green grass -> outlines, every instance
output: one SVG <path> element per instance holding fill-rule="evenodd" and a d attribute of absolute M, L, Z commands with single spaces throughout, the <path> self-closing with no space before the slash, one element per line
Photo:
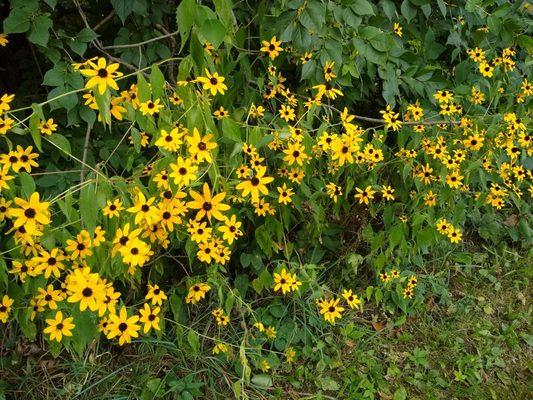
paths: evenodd
<path fill-rule="evenodd" d="M 504 251 L 491 255 L 489 248 L 473 255 L 471 265 L 429 265 L 424 278 L 427 293 L 424 307 L 409 317 L 387 314 L 368 303 L 363 314 L 338 326 L 319 340 L 313 348 L 304 348 L 293 367 L 284 366 L 274 374 L 273 386 L 265 390 L 252 386 L 245 388 L 248 398 L 347 399 L 526 399 L 533 388 L 531 381 L 532 364 L 531 307 L 527 302 L 531 297 L 531 256 Z M 172 342 L 153 340 L 122 348 L 94 347 L 87 350 L 84 357 L 73 359 L 65 353 L 56 360 L 45 350 L 46 346 L 17 341 L 7 335 L 3 337 L 0 358 L 0 395 L 3 389 L 6 399 L 149 399 L 234 398 L 232 383 L 240 379 L 233 371 L 206 353 L 200 357 L 191 357 Z"/>

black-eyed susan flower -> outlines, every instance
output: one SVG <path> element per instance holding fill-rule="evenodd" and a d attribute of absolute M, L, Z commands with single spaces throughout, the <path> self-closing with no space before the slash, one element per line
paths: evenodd
<path fill-rule="evenodd" d="M 71 259 L 76 259 L 78 258 L 83 259 L 93 254 L 91 247 L 91 237 L 87 231 L 82 231 L 77 234 L 75 240 L 67 239 L 65 250 L 70 253 Z"/>
<path fill-rule="evenodd" d="M 146 334 L 152 329 L 157 331 L 161 330 L 160 325 L 160 319 L 159 315 L 161 308 L 156 306 L 152 309 L 146 302 L 143 307 L 139 310 L 140 316 L 139 322 L 143 324 L 143 333 Z"/>
<path fill-rule="evenodd" d="M 14 202 L 18 207 L 9 208 L 6 215 L 13 220 L 13 224 L 15 228 L 22 226 L 24 226 L 25 232 L 31 235 L 32 234 L 37 231 L 38 224 L 47 225 L 50 223 L 50 213 L 48 210 L 49 202 L 40 202 L 40 194 L 37 192 L 33 192 L 28 201 L 18 197 L 14 198 Z"/>
<path fill-rule="evenodd" d="M 260 194 L 268 195 L 268 190 L 266 185 L 270 183 L 275 179 L 273 177 L 265 176 L 266 172 L 266 167 L 263 166 L 256 169 L 255 174 L 248 179 L 240 183 L 235 188 L 242 191 L 242 196 L 246 198 L 249 194 L 253 203 L 260 201 L 259 200 Z"/>
<path fill-rule="evenodd" d="M 0 168 L 0 192 L 4 189 L 9 190 L 9 186 L 8 182 L 13 180 L 15 176 L 9 175 L 9 171 L 10 169 L 9 165 L 5 165 Z M 4 211 L 3 216 L 6 212 Z"/>
<path fill-rule="evenodd" d="M 389 185 L 387 186 L 383 186 L 381 192 L 382 195 L 384 199 L 388 200 L 386 201 L 391 201 L 395 199 L 394 194 L 395 189 L 394 189 Z"/>
<path fill-rule="evenodd" d="M 166 150 L 170 152 L 176 152 L 179 148 L 183 141 L 181 140 L 182 136 L 178 128 L 174 128 L 168 132 L 163 129 L 160 132 L 160 137 L 155 143 L 155 145 Z"/>
<path fill-rule="evenodd" d="M 226 80 L 223 76 L 219 76 L 217 72 L 211 74 L 206 68 L 205 73 L 206 76 L 200 76 L 195 80 L 203 84 L 203 89 L 210 91 L 211 95 L 215 96 L 217 93 L 224 94 L 227 89 L 226 84 L 222 83 Z"/>
<path fill-rule="evenodd" d="M 224 221 L 225 218 L 222 212 L 229 210 L 230 206 L 221 202 L 227 194 L 224 191 L 213 196 L 208 184 L 205 182 L 202 189 L 202 194 L 190 189 L 189 194 L 194 200 L 187 203 L 187 207 L 194 210 L 198 210 L 195 219 L 200 220 L 206 215 L 210 222 L 212 217 L 220 221 Z"/>
<path fill-rule="evenodd" d="M 14 100 L 15 96 L 14 94 L 3 94 L 0 98 L 0 113 L 6 112 L 10 110 L 11 108 L 10 103 Z"/>
<path fill-rule="evenodd" d="M 282 119 L 283 119 L 287 122 L 293 121 L 296 118 L 294 109 L 292 107 L 285 105 L 281 105 L 281 107 L 279 113 Z"/>
<path fill-rule="evenodd" d="M 346 301 L 349 306 L 349 307 L 353 309 L 358 308 L 361 303 L 361 301 L 357 295 L 353 293 L 354 292 L 350 289 L 348 290 L 343 290 L 342 296 Z"/>
<path fill-rule="evenodd" d="M 119 341 L 119 345 L 124 345 L 126 343 L 131 343 L 132 338 L 135 338 L 139 336 L 138 331 L 142 328 L 136 323 L 140 320 L 138 315 L 128 316 L 127 308 L 123 306 L 118 314 L 111 314 L 109 317 L 109 330 L 107 336 L 108 339 L 112 339 L 118 337 Z"/>
<path fill-rule="evenodd" d="M 223 239 L 227 241 L 228 244 L 232 244 L 235 239 L 243 235 L 242 231 L 238 228 L 241 228 L 242 222 L 236 220 L 236 215 L 233 215 L 229 218 L 225 217 L 224 224 L 217 229 L 223 234 Z"/>
<path fill-rule="evenodd" d="M 207 221 L 199 221 L 190 219 L 187 225 L 187 230 L 190 235 L 191 240 L 199 244 L 202 243 L 206 243 L 212 239 L 212 228 L 207 226 Z"/>
<path fill-rule="evenodd" d="M 51 117 L 50 119 L 43 121 L 40 122 L 38 127 L 39 131 L 41 134 L 50 135 L 57 130 L 57 124 L 55 124 L 53 119 Z"/>
<path fill-rule="evenodd" d="M 283 160 L 290 166 L 296 163 L 300 166 L 303 166 L 304 161 L 309 157 L 305 152 L 305 147 L 298 142 L 288 144 L 288 148 L 282 151 L 286 154 Z"/>
<path fill-rule="evenodd" d="M 146 300 L 150 300 L 152 304 L 153 305 L 157 305 L 161 306 L 163 304 L 163 300 L 164 300 L 168 299 L 165 293 L 162 289 L 161 290 L 157 284 L 153 285 L 149 284 L 148 287 L 148 291 L 145 297 Z"/>
<path fill-rule="evenodd" d="M 482 76 L 491 78 L 493 75 L 494 71 L 494 67 L 493 67 L 488 63 L 484 61 L 479 64 L 479 71 L 482 75 Z"/>
<path fill-rule="evenodd" d="M 157 114 L 165 107 L 163 106 L 165 105 L 161 104 L 161 100 L 158 98 L 153 101 L 149 100 L 145 102 L 140 103 L 139 110 L 141 111 L 142 115 L 147 115 L 154 116 L 152 115 Z"/>
<path fill-rule="evenodd" d="M 288 188 L 284 182 L 281 187 L 277 187 L 278 194 L 278 203 L 287 205 L 288 204 L 292 202 L 292 197 L 294 194 L 292 188 Z"/>
<path fill-rule="evenodd" d="M 331 299 L 322 299 L 319 304 L 320 309 L 319 311 L 323 316 L 326 321 L 334 325 L 336 319 L 342 319 L 342 313 L 346 308 L 339 306 L 340 298 L 335 299 L 333 298 Z"/>
<path fill-rule="evenodd" d="M 54 318 L 50 319 L 46 319 L 47 327 L 43 331 L 43 333 L 49 334 L 51 341 L 55 340 L 60 343 L 62 339 L 65 335 L 67 337 L 72 336 L 72 331 L 75 327 L 75 324 L 73 324 L 73 317 L 64 318 L 61 311 L 57 311 Z"/>
<path fill-rule="evenodd" d="M 337 76 L 334 72 L 334 66 L 335 62 L 333 61 L 327 61 L 324 66 L 323 69 L 324 75 L 324 79 L 327 81 L 329 81 Z"/>
<path fill-rule="evenodd" d="M 187 186 L 192 182 L 196 180 L 196 171 L 198 170 L 198 166 L 193 164 L 191 160 L 188 158 L 185 159 L 180 156 L 176 159 L 176 163 L 171 163 L 170 167 L 172 171 L 169 176 L 173 179 L 174 184 L 180 187 Z"/>
<path fill-rule="evenodd" d="M 0 135 L 8 134 L 6 133 L 12 128 L 15 121 L 12 119 L 8 117 L 0 117 Z"/>
<path fill-rule="evenodd" d="M 199 164 L 204 160 L 210 163 L 214 160 L 212 160 L 211 151 L 218 147 L 217 143 L 211 141 L 213 134 L 207 134 L 202 137 L 199 132 L 197 128 L 194 128 L 192 136 L 187 136 L 186 138 L 188 145 L 188 150 L 191 156 L 195 156 Z"/>
<path fill-rule="evenodd" d="M 6 47 L 9 42 L 8 38 L 7 40 L 7 35 L 3 33 L 0 33 L 0 46 L 5 47 Z"/>
<path fill-rule="evenodd" d="M 14 300 L 7 295 L 4 295 L 1 302 L 0 300 L 0 320 L 2 323 L 6 323 L 13 304 Z"/>
<path fill-rule="evenodd" d="M 117 217 L 119 217 L 122 210 L 124 210 L 123 204 L 120 199 L 114 199 L 113 201 L 107 200 L 107 204 L 105 208 L 104 206 L 103 213 L 104 215 L 110 218 Z"/>
<path fill-rule="evenodd" d="M 57 248 L 53 248 L 50 252 L 43 250 L 41 251 L 39 256 L 32 259 L 30 263 L 34 264 L 35 273 L 39 274 L 44 273 L 44 277 L 48 279 L 51 275 L 59 279 L 61 271 L 65 269 L 63 262 L 65 260 L 65 256 L 62 250 Z"/>
<path fill-rule="evenodd" d="M 394 21 L 393 28 L 394 33 L 400 37 L 402 37 L 403 33 L 403 30 L 400 24 Z"/>
<path fill-rule="evenodd" d="M 79 70 L 82 75 L 90 78 L 87 82 L 85 86 L 87 89 L 98 88 L 98 92 L 102 95 L 104 94 L 108 87 L 117 90 L 119 89 L 115 79 L 122 76 L 124 74 L 118 71 L 119 65 L 118 63 L 113 63 L 108 65 L 106 59 L 101 57 L 95 62 L 89 61 L 87 68 L 81 69 Z"/>
<path fill-rule="evenodd" d="M 136 266 L 143 266 L 150 258 L 153 254 L 150 245 L 136 237 L 130 240 L 128 240 L 127 244 L 119 249 L 120 254 L 122 255 L 122 259 L 124 263 L 130 265 L 128 270 L 130 274 L 133 274 Z"/>
<path fill-rule="evenodd" d="M 127 209 L 128 212 L 135 214 L 135 224 L 138 224 L 142 221 L 149 225 L 152 225 L 158 222 L 161 219 L 158 209 L 154 203 L 156 197 L 150 197 L 147 199 L 145 195 L 140 191 L 138 191 L 135 202 L 133 206 Z"/>
<path fill-rule="evenodd" d="M 185 299 L 186 304 L 190 303 L 194 304 L 198 303 L 201 299 L 205 298 L 206 293 L 212 288 L 208 285 L 209 284 L 199 282 L 195 284 L 190 287 L 187 295 Z"/>
<path fill-rule="evenodd" d="M 374 198 L 374 194 L 377 192 L 373 190 L 371 186 L 368 186 L 364 189 L 356 188 L 356 192 L 357 192 L 354 196 L 359 202 L 359 204 L 364 204 L 368 205 L 370 200 Z"/>
<path fill-rule="evenodd" d="M 67 299 L 68 303 L 79 303 L 80 310 L 83 311 L 88 308 L 92 311 L 97 311 L 104 303 L 106 296 L 106 288 L 104 283 L 100 280 L 100 276 L 96 273 L 92 273 L 88 267 L 84 268 L 79 268 L 73 271 L 69 276 L 67 284 L 67 287 L 70 293 L 71 293 Z"/>
<path fill-rule="evenodd" d="M 277 40 L 275 35 L 274 37 L 272 37 L 270 41 L 264 40 L 262 42 L 262 46 L 260 49 L 260 51 L 267 53 L 270 58 L 270 59 L 274 59 L 279 56 L 279 54 L 284 50 L 281 46 L 281 40 Z"/>

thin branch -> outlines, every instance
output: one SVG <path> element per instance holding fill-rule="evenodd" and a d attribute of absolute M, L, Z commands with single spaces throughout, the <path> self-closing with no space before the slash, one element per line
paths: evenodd
<path fill-rule="evenodd" d="M 156 37 L 157 38 L 152 38 L 142 42 L 130 44 L 117 45 L 107 46 L 103 46 L 102 48 L 103 50 L 116 49 L 120 49 L 136 47 L 142 46 L 146 44 L 161 40 L 167 38 L 175 36 L 179 34 L 179 30 L 174 32 L 170 33 Z"/>
<path fill-rule="evenodd" d="M 109 14 L 96 25 L 91 29 L 94 31 L 98 30 L 98 29 L 110 20 L 115 14 L 115 10 L 113 9 Z"/>

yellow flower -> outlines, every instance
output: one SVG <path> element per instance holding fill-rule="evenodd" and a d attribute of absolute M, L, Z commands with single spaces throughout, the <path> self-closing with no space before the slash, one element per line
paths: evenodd
<path fill-rule="evenodd" d="M 152 225 L 158 222 L 161 218 L 158 210 L 154 203 L 156 197 L 151 197 L 147 199 L 144 194 L 139 190 L 137 196 L 133 206 L 126 210 L 131 213 L 135 213 L 135 224 L 138 224 L 142 221 L 146 222 L 147 225 Z"/>
<path fill-rule="evenodd" d="M 67 287 L 71 294 L 66 300 L 70 303 L 74 303 L 79 302 L 80 310 L 83 311 L 88 308 L 92 311 L 97 311 L 103 304 L 106 298 L 106 288 L 97 273 L 91 273 L 89 267 L 75 269 L 68 279 Z"/>
<path fill-rule="evenodd" d="M 205 298 L 206 293 L 212 288 L 208 285 L 204 283 L 198 283 L 190 287 L 187 295 L 185 299 L 186 304 L 190 303 L 194 304 L 198 303 L 201 299 Z"/>
<path fill-rule="evenodd" d="M 310 61 L 313 56 L 313 53 L 309 52 L 305 52 L 303 56 L 300 59 L 302 63 L 302 65 L 306 64 L 309 60 Z"/>
<path fill-rule="evenodd" d="M 199 220 L 206 216 L 207 216 L 210 222 L 211 216 L 220 221 L 224 221 L 225 218 L 222 212 L 229 210 L 230 206 L 221 202 L 226 197 L 226 193 L 222 192 L 216 195 L 212 196 L 212 194 L 208 184 L 205 182 L 203 186 L 203 193 L 201 194 L 192 190 L 188 193 L 194 200 L 187 203 L 187 207 L 195 210 L 199 210 L 196 215 L 195 219 Z"/>
<path fill-rule="evenodd" d="M 389 185 L 390 186 L 384 186 L 381 191 L 383 198 L 389 201 L 391 201 L 395 198 L 393 194 L 395 190 Z"/>
<path fill-rule="evenodd" d="M 213 347 L 212 352 L 213 354 L 226 353 L 228 353 L 229 350 L 227 345 L 222 343 L 218 343 Z"/>
<path fill-rule="evenodd" d="M 274 59 L 279 56 L 280 52 L 284 51 L 283 50 L 281 46 L 281 40 L 276 40 L 276 36 L 275 36 L 271 38 L 270 42 L 266 40 L 263 40 L 262 43 L 263 47 L 260 48 L 260 51 L 267 53 L 270 58 L 270 59 Z"/>
<path fill-rule="evenodd" d="M 119 251 L 122 256 L 122 259 L 124 263 L 129 265 L 129 271 L 131 275 L 135 272 L 134 267 L 139 266 L 143 266 L 150 258 L 153 254 L 153 252 L 148 244 L 138 238 L 134 238 L 129 240 L 125 246 L 120 248 Z"/>
<path fill-rule="evenodd" d="M 103 213 L 104 215 L 109 217 L 110 218 L 117 217 L 120 215 L 120 211 L 124 210 L 122 203 L 119 199 L 112 200 L 114 201 L 107 200 L 107 206 L 103 209 Z"/>
<path fill-rule="evenodd" d="M 214 72 L 212 75 L 206 68 L 205 72 L 206 76 L 204 77 L 201 76 L 196 79 L 199 82 L 203 84 L 203 90 L 209 90 L 214 97 L 218 93 L 223 95 L 227 89 L 227 86 L 223 83 L 225 79 L 223 76 L 219 76 L 217 72 Z"/>
<path fill-rule="evenodd" d="M 12 127 L 14 123 L 14 120 L 8 117 L 2 118 L 1 116 L 0 119 L 0 135 L 3 134 L 7 134 L 7 133 Z"/>
<path fill-rule="evenodd" d="M 35 273 L 40 274 L 44 272 L 44 276 L 48 279 L 52 274 L 57 278 L 61 277 L 60 276 L 60 270 L 64 270 L 65 268 L 64 264 L 61 262 L 65 260 L 65 256 L 61 249 L 55 248 L 49 252 L 45 250 L 41 250 L 39 257 L 34 257 L 31 262 L 35 264 Z"/>
<path fill-rule="evenodd" d="M 288 145 L 288 148 L 282 151 L 286 154 L 283 160 L 288 163 L 289 166 L 293 165 L 295 162 L 302 167 L 304 162 L 309 156 L 305 153 L 305 147 L 300 144 L 301 143 L 296 142 Z"/>
<path fill-rule="evenodd" d="M 294 194 L 293 190 L 291 188 L 287 188 L 286 184 L 284 182 L 282 187 L 278 187 L 277 190 L 279 194 L 278 201 L 281 204 L 288 204 L 292 202 L 292 197 Z"/>
<path fill-rule="evenodd" d="M 229 243 L 227 244 L 232 244 L 234 240 L 238 237 L 243 235 L 242 231 L 239 228 L 241 227 L 242 223 L 236 220 L 236 215 L 232 215 L 230 219 L 226 217 L 224 221 L 224 225 L 219 227 L 218 230 L 223 233 L 223 239 Z"/>
<path fill-rule="evenodd" d="M 157 99 L 154 101 L 150 100 L 146 102 L 140 103 L 140 107 L 139 108 L 143 116 L 144 115 L 153 115 L 158 113 L 164 108 L 164 104 L 160 104 L 161 99 Z"/>
<path fill-rule="evenodd" d="M 37 224 L 48 225 L 50 222 L 50 212 L 48 211 L 49 203 L 47 202 L 39 202 L 40 196 L 38 192 L 34 192 L 28 201 L 21 198 L 16 197 L 14 201 L 18 208 L 10 208 L 7 212 L 7 216 L 13 220 L 13 224 L 15 228 L 22 226 L 24 226 L 25 232 L 31 235 L 37 231 Z"/>
<path fill-rule="evenodd" d="M 170 165 L 171 170 L 170 177 L 174 179 L 174 184 L 181 188 L 181 187 L 186 186 L 190 183 L 196 180 L 196 171 L 198 170 L 198 166 L 192 164 L 191 160 L 188 158 L 184 160 L 180 155 L 177 159 L 176 164 L 172 163 Z"/>
<path fill-rule="evenodd" d="M 11 310 L 11 306 L 12 306 L 14 302 L 15 301 L 8 296 L 9 295 L 4 295 L 1 302 L 0 303 L 0 321 L 6 324 L 8 316 Z"/>
<path fill-rule="evenodd" d="M 361 303 L 361 301 L 357 295 L 353 293 L 351 289 L 349 290 L 343 290 L 342 296 L 347 302 L 350 308 L 354 309 L 358 307 Z"/>
<path fill-rule="evenodd" d="M 452 188 L 458 188 L 462 186 L 462 181 L 464 177 L 461 175 L 459 171 L 455 170 L 446 176 L 446 183 Z"/>
<path fill-rule="evenodd" d="M 368 186 L 364 189 L 356 188 L 357 193 L 353 196 L 359 200 L 359 204 L 364 204 L 368 205 L 370 200 L 374 198 L 375 191 L 374 190 L 373 191 L 371 186 Z"/>
<path fill-rule="evenodd" d="M 287 347 L 285 351 L 285 354 L 286 362 L 290 364 L 294 361 L 296 356 L 296 352 L 294 348 L 292 347 Z"/>
<path fill-rule="evenodd" d="M 182 135 L 180 133 L 178 128 L 174 128 L 168 132 L 163 129 L 160 132 L 161 136 L 155 143 L 155 145 L 164 149 L 171 152 L 176 152 L 179 148 L 179 147 L 183 142 L 181 139 Z"/>
<path fill-rule="evenodd" d="M 205 160 L 210 163 L 212 163 L 211 149 L 212 150 L 218 147 L 217 143 L 209 141 L 213 138 L 213 134 L 208 134 L 202 137 L 201 137 L 199 132 L 197 128 L 193 128 L 193 136 L 187 136 L 186 139 L 188 143 L 189 147 L 188 148 L 190 155 L 196 157 L 198 164 Z"/>
<path fill-rule="evenodd" d="M 160 324 L 160 319 L 159 314 L 161 309 L 160 307 L 156 307 L 152 310 L 149 305 L 145 303 L 143 308 L 139 310 L 141 316 L 139 322 L 144 323 L 143 333 L 148 333 L 152 329 L 159 331 L 160 329 L 159 322 Z"/>
<path fill-rule="evenodd" d="M 119 340 L 119 345 L 123 346 L 122 345 L 126 343 L 130 343 L 132 339 L 139 336 L 138 332 L 141 327 L 137 323 L 139 320 L 139 316 L 135 315 L 128 317 L 127 308 L 123 306 L 118 314 L 111 314 L 109 317 L 109 331 L 106 338 L 110 339 L 114 338 L 118 336 Z"/>
<path fill-rule="evenodd" d="M 41 134 L 51 135 L 51 134 L 57 130 L 57 124 L 55 124 L 53 119 L 51 118 L 45 121 L 41 121 L 38 127 L 39 130 Z"/>
<path fill-rule="evenodd" d="M 7 35 L 3 33 L 0 33 L 0 46 L 5 47 L 9 42 L 8 38 L 7 40 Z"/>
<path fill-rule="evenodd" d="M 289 122 L 296 119 L 294 109 L 289 106 L 283 105 L 281 105 L 280 114 L 281 118 L 285 120 L 287 122 Z"/>
<path fill-rule="evenodd" d="M 327 322 L 334 324 L 336 319 L 342 319 L 342 312 L 345 310 L 344 307 L 338 305 L 340 299 L 336 299 L 330 299 L 332 300 L 323 299 L 320 303 L 320 314 L 322 314 Z"/>
<path fill-rule="evenodd" d="M 457 228 L 451 227 L 448 232 L 447 235 L 447 236 L 451 242 L 452 243 L 458 243 L 460 242 L 462 238 L 462 234 L 461 230 Z"/>
<path fill-rule="evenodd" d="M 238 184 L 235 188 L 242 191 L 242 196 L 246 198 L 249 194 L 253 203 L 258 203 L 260 194 L 268 195 L 268 190 L 266 186 L 267 184 L 272 182 L 275 179 L 272 177 L 264 176 L 266 172 L 266 167 L 262 167 L 256 168 L 255 175 L 251 177 L 247 180 Z"/>
<path fill-rule="evenodd" d="M 324 73 L 324 77 L 326 81 L 330 81 L 332 79 L 336 77 L 336 75 L 333 71 L 334 66 L 335 62 L 331 61 L 327 61 L 323 69 Z"/>
<path fill-rule="evenodd" d="M 50 340 L 55 340 L 60 343 L 63 337 L 64 336 L 72 337 L 72 329 L 76 328 L 72 322 L 74 317 L 64 318 L 63 317 L 62 311 L 58 311 L 53 319 L 45 319 L 48 327 L 43 330 L 43 333 L 47 333 L 50 334 Z"/>
<path fill-rule="evenodd" d="M 8 174 L 10 169 L 9 165 L 4 165 L 0 170 L 0 193 L 2 189 L 4 189 L 9 190 L 9 186 L 7 182 L 13 180 L 15 176 L 9 175 Z"/>
<path fill-rule="evenodd" d="M 394 33 L 398 35 L 400 37 L 402 37 L 403 33 L 402 28 L 399 23 L 395 22 L 393 25 L 393 29 Z"/>
<path fill-rule="evenodd" d="M 119 89 L 115 81 L 116 78 L 120 77 L 124 74 L 118 71 L 119 63 L 115 63 L 107 65 L 106 59 L 102 57 L 95 63 L 91 61 L 86 65 L 90 68 L 80 69 L 81 74 L 87 77 L 90 77 L 85 86 L 87 89 L 91 89 L 97 86 L 99 94 L 103 95 L 108 87 L 117 90 Z"/>
<path fill-rule="evenodd" d="M 274 283 L 273 290 L 276 291 L 282 290 L 283 295 L 292 291 L 292 284 L 293 278 L 291 274 L 287 272 L 285 268 L 283 268 L 280 273 L 274 273 Z"/>
<path fill-rule="evenodd" d="M 148 292 L 145 297 L 146 300 L 151 300 L 153 306 L 154 305 L 162 305 L 163 301 L 167 299 L 167 297 L 163 290 L 160 289 L 158 285 L 148 285 Z"/>
<path fill-rule="evenodd" d="M 479 66 L 479 72 L 485 77 L 489 77 L 489 78 L 493 76 L 494 68 L 495 67 L 489 66 L 491 65 L 486 62 L 481 62 Z"/>

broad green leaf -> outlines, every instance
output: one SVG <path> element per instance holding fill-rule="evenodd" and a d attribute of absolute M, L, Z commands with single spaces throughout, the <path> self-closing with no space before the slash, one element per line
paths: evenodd
<path fill-rule="evenodd" d="M 97 204 L 95 200 L 96 196 L 96 188 L 93 183 L 89 183 L 83 187 L 80 194 L 79 205 L 80 216 L 84 225 L 89 232 L 93 232 L 96 225 L 99 210 Z"/>
<path fill-rule="evenodd" d="M 352 10 L 358 15 L 375 15 L 374 10 L 371 3 L 369 1 L 365 0 L 355 0 L 355 1 L 351 6 Z"/>
<path fill-rule="evenodd" d="M 127 17 L 131 14 L 134 9 L 134 6 L 136 2 L 133 0 L 111 0 L 111 3 L 117 14 L 122 21 L 124 23 Z"/>
<path fill-rule="evenodd" d="M 196 19 L 197 7 L 196 0 L 182 0 L 176 10 L 176 16 L 177 26 L 180 33 L 181 41 L 181 50 L 182 50 L 190 34 L 190 31 Z"/>
<path fill-rule="evenodd" d="M 217 49 L 223 41 L 226 33 L 226 29 L 222 23 L 218 20 L 214 19 L 208 19 L 201 24 L 198 29 L 199 34 L 212 44 Z"/>
<path fill-rule="evenodd" d="M 154 99 L 161 98 L 164 96 L 164 91 L 165 79 L 163 74 L 159 68 L 155 63 L 151 68 L 150 81 L 151 87 Z"/>
<path fill-rule="evenodd" d="M 27 32 L 30 28 L 30 20 L 31 14 L 26 10 L 22 8 L 13 8 L 11 12 L 7 18 L 3 22 L 3 30 L 5 34 L 22 33 Z"/>
<path fill-rule="evenodd" d="M 71 147 L 70 143 L 68 139 L 62 135 L 57 133 L 55 133 L 49 137 L 45 137 L 45 140 L 51 143 L 55 147 L 63 151 L 65 157 L 69 157 L 71 154 Z"/>
<path fill-rule="evenodd" d="M 27 39 L 31 42 L 39 45 L 45 47 L 48 43 L 50 35 L 49 34 L 49 30 L 52 25 L 52 21 L 48 15 L 39 15 L 33 20 L 31 24 L 31 29 Z"/>

